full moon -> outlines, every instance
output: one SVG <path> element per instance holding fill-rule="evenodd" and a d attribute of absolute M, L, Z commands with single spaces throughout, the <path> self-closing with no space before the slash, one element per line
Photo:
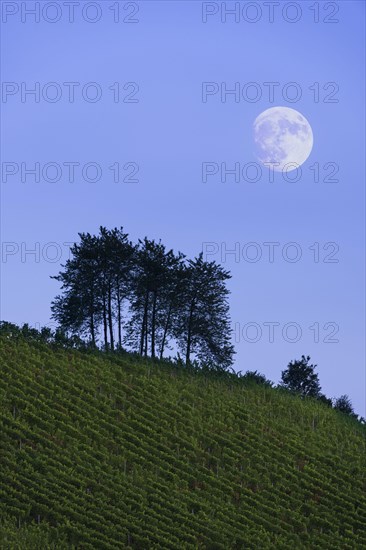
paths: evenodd
<path fill-rule="evenodd" d="M 310 154 L 313 146 L 313 133 L 310 125 L 307 119 L 299 112 L 291 108 L 278 106 L 270 108 L 262 112 L 254 121 L 253 126 L 255 149 L 255 156 L 262 163 L 270 167 L 279 172 L 284 169 L 288 172 L 296 169 L 306 161 Z"/>

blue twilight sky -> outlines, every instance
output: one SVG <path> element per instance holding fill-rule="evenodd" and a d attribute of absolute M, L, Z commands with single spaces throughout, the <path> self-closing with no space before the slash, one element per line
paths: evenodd
<path fill-rule="evenodd" d="M 137 3 L 104 0 L 100 2 L 73 2 L 73 23 L 70 5 L 64 2 L 2 2 L 2 236 L 1 319 L 41 326 L 50 322 L 50 302 L 58 291 L 58 284 L 49 278 L 68 257 L 67 244 L 76 240 L 78 232 L 123 225 L 133 240 L 145 236 L 162 240 L 166 245 L 193 257 L 203 249 L 232 272 L 230 301 L 236 351 L 236 370 L 257 369 L 276 382 L 290 360 L 308 353 L 317 365 L 323 391 L 330 397 L 348 393 L 358 413 L 365 415 L 365 301 L 364 290 L 365 228 L 364 101 L 364 3 L 360 1 L 332 2 L 270 2 L 250 2 L 142 1 Z M 315 145 L 297 181 L 288 181 L 279 173 L 270 182 L 268 170 L 263 167 L 258 181 L 254 181 L 253 148 L 252 123 L 263 110 L 279 105 L 298 109 L 311 123 Z M 220 176 L 240 162 L 240 182 L 230 173 L 224 183 Z M 202 165 L 208 161 L 217 173 L 202 181 Z M 204 82 L 219 91 L 201 100 Z M 28 171 L 38 163 L 40 171 L 39 182 Z M 273 262 L 269 256 L 269 242 L 275 243 Z M 277 82 L 271 99 L 267 82 Z M 70 163 L 74 162 L 75 178 L 70 180 Z M 223 93 L 236 87 L 240 96 Z M 69 90 L 74 89 L 74 102 L 70 102 Z M 38 96 L 25 93 L 34 88 Z M 289 261 L 301 252 L 299 261 Z M 224 13 L 235 8 L 236 14 Z"/>

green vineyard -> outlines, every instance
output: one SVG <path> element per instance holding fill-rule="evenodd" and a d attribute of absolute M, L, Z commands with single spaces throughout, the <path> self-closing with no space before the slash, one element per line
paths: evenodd
<path fill-rule="evenodd" d="M 315 400 L 306 400 L 271 387 L 189 370 L 124 354 L 112 355 L 54 348 L 1 337 L 0 420 L 1 425 L 0 472 L 0 549 L 7 549 L 157 549 L 290 549 L 366 549 L 366 479 L 365 426 Z"/>

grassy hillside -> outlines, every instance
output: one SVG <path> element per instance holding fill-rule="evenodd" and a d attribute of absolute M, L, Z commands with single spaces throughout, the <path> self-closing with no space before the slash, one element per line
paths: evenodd
<path fill-rule="evenodd" d="M 317 402 L 305 401 L 274 389 L 215 378 L 211 375 L 189 374 L 185 370 L 136 360 L 129 356 L 116 358 L 73 351 L 53 350 L 47 346 L 1 339 L 0 414 L 1 431 L 0 510 L 0 549 L 78 548 L 83 549 L 226 549 L 359 549 L 366 546 L 366 502 L 365 429 L 355 421 Z"/>

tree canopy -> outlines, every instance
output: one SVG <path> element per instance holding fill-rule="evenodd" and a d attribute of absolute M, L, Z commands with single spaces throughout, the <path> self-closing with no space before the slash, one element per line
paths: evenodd
<path fill-rule="evenodd" d="M 281 376 L 282 382 L 282 386 L 291 391 L 298 393 L 302 396 L 316 397 L 320 397 L 321 388 L 319 383 L 318 374 L 314 372 L 317 365 L 309 364 L 310 356 L 305 357 L 303 354 L 300 360 L 290 361 L 287 368 L 283 371 Z"/>
<path fill-rule="evenodd" d="M 58 275 L 51 277 L 61 283 L 61 292 L 52 303 L 52 316 L 64 331 L 86 338 L 94 347 L 99 345 L 106 350 L 127 348 L 144 356 L 164 358 L 165 351 L 175 349 L 184 355 L 186 365 L 190 364 L 193 358 L 201 363 L 228 368 L 233 362 L 234 349 L 231 342 L 227 281 L 232 276 L 215 262 L 204 261 L 202 252 L 195 259 L 187 259 L 184 254 L 167 249 L 162 242 L 145 238 L 133 244 L 122 227 L 110 230 L 100 226 L 99 234 L 79 233 L 80 241 L 71 247 L 71 256 Z"/>
<path fill-rule="evenodd" d="M 335 399 L 334 402 L 334 409 L 354 417 L 358 417 L 357 416 L 354 412 L 353 406 L 351 401 L 348 395 L 341 395 L 340 397 Z"/>

